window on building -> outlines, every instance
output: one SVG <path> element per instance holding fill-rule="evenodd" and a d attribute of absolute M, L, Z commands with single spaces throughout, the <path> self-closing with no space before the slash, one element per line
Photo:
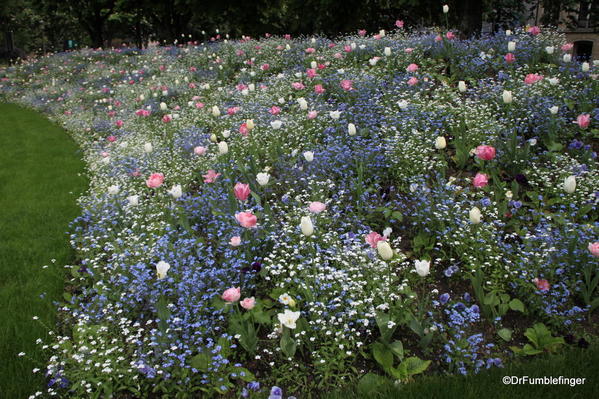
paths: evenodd
<path fill-rule="evenodd" d="M 582 40 L 580 41 L 575 41 L 574 44 L 573 53 L 575 58 L 581 61 L 589 61 L 591 57 L 593 49 L 593 41 Z"/>
<path fill-rule="evenodd" d="M 579 28 L 591 28 L 590 19 L 591 11 L 590 13 L 591 5 L 591 1 L 581 1 L 579 10 L 577 23 Z"/>

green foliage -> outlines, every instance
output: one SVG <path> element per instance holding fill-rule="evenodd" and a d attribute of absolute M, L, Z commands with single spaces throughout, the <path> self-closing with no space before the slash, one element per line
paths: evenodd
<path fill-rule="evenodd" d="M 530 343 L 525 344 L 523 348 L 516 347 L 514 346 L 510 347 L 516 354 L 529 355 L 535 355 L 547 352 L 554 353 L 565 343 L 563 337 L 553 337 L 551 333 L 543 323 L 537 323 L 532 328 L 528 328 L 524 335 L 529 339 Z"/>

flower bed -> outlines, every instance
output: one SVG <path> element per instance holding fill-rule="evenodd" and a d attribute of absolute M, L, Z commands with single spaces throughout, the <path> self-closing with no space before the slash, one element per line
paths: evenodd
<path fill-rule="evenodd" d="M 80 199 L 82 214 L 72 224 L 70 237 L 78 259 L 66 267 L 68 278 L 58 328 L 40 344 L 52 354 L 47 367 L 48 387 L 43 395 L 73 397 L 248 397 L 315 396 L 373 372 L 404 383 L 423 372 L 466 374 L 501 365 L 514 356 L 556 351 L 567 342 L 583 344 L 597 333 L 599 230 L 597 219 L 598 170 L 596 161 L 599 88 L 593 66 L 572 60 L 563 37 L 553 31 L 519 30 L 463 41 L 453 34 L 409 33 L 401 27 L 394 31 L 331 39 L 278 37 L 197 43 L 147 49 L 87 50 L 44 57 L 0 72 L 2 98 L 40 109 L 67 128 L 82 148 L 91 180 L 89 193 Z"/>

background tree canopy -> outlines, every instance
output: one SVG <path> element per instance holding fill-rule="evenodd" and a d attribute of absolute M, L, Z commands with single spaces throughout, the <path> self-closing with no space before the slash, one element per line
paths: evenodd
<path fill-rule="evenodd" d="M 235 38 L 244 35 L 257 36 L 265 33 L 280 34 L 323 34 L 329 37 L 366 28 L 370 32 L 392 25 L 396 19 L 402 19 L 410 26 L 428 26 L 444 24 L 443 15 L 438 10 L 446 2 L 453 11 L 448 14 L 450 25 L 468 35 L 480 32 L 484 20 L 494 30 L 521 25 L 529 18 L 533 17 L 538 4 L 546 10 L 539 23 L 557 25 L 563 11 L 578 11 L 581 0 L 537 0 L 526 3 L 520 0 L 451 0 L 445 1 L 411 0 L 211 0 L 5 0 L 0 5 L 0 30 L 4 57 L 23 55 L 34 52 L 60 51 L 79 46 L 105 47 L 123 43 L 143 48 L 151 39 L 171 43 L 175 40 L 204 40 L 215 34 L 216 30 Z"/>

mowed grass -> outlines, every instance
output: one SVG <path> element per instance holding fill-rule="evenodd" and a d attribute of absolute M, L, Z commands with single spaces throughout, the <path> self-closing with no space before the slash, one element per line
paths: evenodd
<path fill-rule="evenodd" d="M 396 388 L 391 384 L 380 386 L 376 392 L 361 392 L 355 387 L 326 395 L 327 399 L 444 399 L 554 399 L 583 399 L 599 397 L 599 343 L 595 343 L 589 349 L 569 348 L 558 354 L 518 359 L 514 359 L 503 368 L 491 368 L 476 375 L 462 376 L 417 376 L 414 382 Z M 507 376 L 525 377 L 533 378 L 540 377 L 550 377 L 585 378 L 584 385 L 560 385 L 504 384 L 502 379 Z"/>
<path fill-rule="evenodd" d="M 0 398 L 5 399 L 25 398 L 43 387 L 44 381 L 40 372 L 36 376 L 31 372 L 35 366 L 43 369 L 44 357 L 34 340 L 47 337 L 48 331 L 40 322 L 52 327 L 55 320 L 55 306 L 51 303 L 62 298 L 63 278 L 63 266 L 72 260 L 73 253 L 70 248 L 66 232 L 70 221 L 80 213 L 75 199 L 87 188 L 83 162 L 77 146 L 63 129 L 47 120 L 43 115 L 13 104 L 0 104 L 0 334 Z M 26 352 L 26 357 L 18 357 L 19 352 Z M 34 321 L 33 316 L 38 316 L 40 321 Z"/>

